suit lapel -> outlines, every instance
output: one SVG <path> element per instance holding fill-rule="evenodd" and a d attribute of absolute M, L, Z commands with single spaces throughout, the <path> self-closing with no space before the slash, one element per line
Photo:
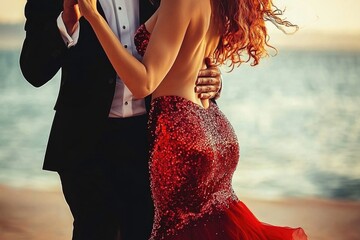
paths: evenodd
<path fill-rule="evenodd" d="M 107 21 L 107 19 L 104 12 L 102 7 L 99 1 L 97 1 L 97 8 L 102 17 Z"/>
<path fill-rule="evenodd" d="M 152 15 L 156 10 L 156 8 L 155 6 L 151 4 L 149 0 L 139 0 L 140 16 L 140 24 L 142 24 L 146 22 Z"/>

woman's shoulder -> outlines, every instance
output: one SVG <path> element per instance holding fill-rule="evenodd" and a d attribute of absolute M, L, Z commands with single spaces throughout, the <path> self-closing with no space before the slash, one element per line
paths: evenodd
<path fill-rule="evenodd" d="M 179 11 L 177 10 L 184 11 L 188 11 L 188 13 L 193 12 L 197 12 L 205 9 L 203 9 L 203 8 L 211 3 L 211 0 L 162 0 L 160 6 L 160 7 L 164 7 L 172 9 L 175 11 Z"/>

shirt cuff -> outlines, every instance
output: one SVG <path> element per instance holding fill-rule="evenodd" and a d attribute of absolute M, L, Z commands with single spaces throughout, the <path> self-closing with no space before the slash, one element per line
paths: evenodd
<path fill-rule="evenodd" d="M 61 12 L 57 19 L 57 25 L 64 41 L 68 48 L 69 48 L 76 45 L 78 41 L 80 29 L 79 21 L 75 25 L 75 30 L 71 37 L 67 31 L 63 20 L 62 17 L 62 13 L 64 12 Z"/>

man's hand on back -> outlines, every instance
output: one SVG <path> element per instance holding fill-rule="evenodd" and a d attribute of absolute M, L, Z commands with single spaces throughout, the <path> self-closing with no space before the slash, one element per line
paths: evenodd
<path fill-rule="evenodd" d="M 195 91 L 195 92 L 199 94 L 199 98 L 204 99 L 210 99 L 214 98 L 216 99 L 220 96 L 221 82 L 221 73 L 218 67 L 210 58 L 206 58 L 205 61 L 207 68 L 205 69 L 200 70 L 196 84 Z"/>

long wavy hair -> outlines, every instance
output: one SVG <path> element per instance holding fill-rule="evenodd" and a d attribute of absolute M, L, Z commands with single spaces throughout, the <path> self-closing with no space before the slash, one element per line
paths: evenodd
<path fill-rule="evenodd" d="M 281 18 L 284 12 L 276 7 L 271 0 L 212 0 L 213 8 L 213 19 L 219 30 L 220 40 L 214 54 L 214 60 L 219 64 L 227 64 L 232 69 L 242 63 L 251 61 L 251 65 L 254 66 L 258 64 L 261 58 L 268 55 L 266 48 L 269 47 L 275 49 L 268 42 L 269 38 L 265 24 L 265 21 L 269 21 L 285 32 L 282 27 L 293 27 L 297 30 L 298 26 L 291 23 Z"/>
<path fill-rule="evenodd" d="M 224 64 L 228 65 L 231 69 L 245 62 L 251 62 L 252 67 L 258 64 L 261 58 L 268 55 L 267 47 L 277 50 L 268 43 L 269 39 L 265 22 L 270 21 L 279 29 L 286 33 L 283 27 L 294 27 L 296 32 L 299 27 L 282 18 L 283 11 L 276 7 L 271 0 L 211 0 L 213 11 L 212 16 L 220 35 L 220 41 L 214 53 L 213 59 L 219 65 Z M 153 4 L 158 6 L 161 0 L 150 0 Z"/>

